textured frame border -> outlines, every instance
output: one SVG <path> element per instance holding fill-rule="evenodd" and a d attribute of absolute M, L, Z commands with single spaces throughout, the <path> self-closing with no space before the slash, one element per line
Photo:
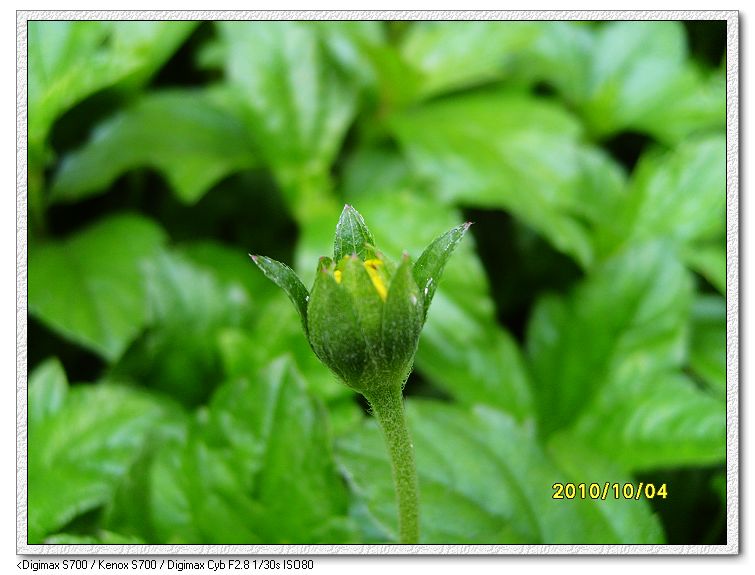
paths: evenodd
<path fill-rule="evenodd" d="M 365 11 L 17 11 L 17 122 L 16 141 L 17 145 L 16 258 L 17 263 L 16 308 L 17 361 L 16 370 L 16 479 L 17 491 L 16 550 L 18 554 L 39 555 L 180 555 L 189 556 L 243 555 L 514 555 L 522 554 L 543 555 L 713 555 L 736 554 L 739 550 L 739 200 L 739 11 Z M 29 545 L 26 538 L 27 528 L 27 280 L 27 23 L 29 19 L 214 20 L 328 20 L 683 20 L 726 20 L 727 26 L 727 287 L 727 545 L 349 545 Z"/>

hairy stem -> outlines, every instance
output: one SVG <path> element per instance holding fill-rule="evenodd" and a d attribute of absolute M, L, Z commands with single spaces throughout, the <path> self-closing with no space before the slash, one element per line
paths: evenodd
<path fill-rule="evenodd" d="M 416 544 L 419 540 L 418 499 L 417 478 L 413 447 L 406 424 L 401 385 L 390 385 L 365 394 L 382 429 L 391 458 L 393 478 L 398 504 L 399 528 L 399 539 L 401 544 Z"/>

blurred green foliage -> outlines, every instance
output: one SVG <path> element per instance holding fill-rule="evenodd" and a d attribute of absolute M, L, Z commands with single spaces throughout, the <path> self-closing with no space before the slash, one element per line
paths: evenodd
<path fill-rule="evenodd" d="M 355 22 L 33 22 L 28 23 L 29 271 L 28 507 L 29 543 L 372 543 L 396 541 L 396 513 L 388 460 L 375 423 L 354 396 L 312 355 L 290 302 L 247 259 L 250 250 L 288 262 L 310 283 L 318 256 L 330 253 L 333 230 L 343 203 L 353 203 L 368 221 L 379 245 L 394 258 L 406 249 L 415 259 L 429 239 L 469 218 L 478 222 L 450 262 L 429 314 L 406 395 L 420 479 L 422 541 L 426 543 L 723 543 L 726 427 L 725 26 L 719 22 Z M 554 482 L 631 482 L 669 482 L 666 500 L 553 500 Z"/>

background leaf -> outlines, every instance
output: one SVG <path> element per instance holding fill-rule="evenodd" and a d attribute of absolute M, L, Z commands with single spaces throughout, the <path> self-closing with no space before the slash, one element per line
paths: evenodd
<path fill-rule="evenodd" d="M 527 346 L 529 363 L 534 377 L 538 409 L 543 433 L 547 434 L 573 421 L 589 404 L 591 398 L 600 391 L 623 361 L 640 358 L 657 366 L 680 366 L 683 352 L 684 320 L 691 302 L 691 282 L 684 269 L 661 244 L 649 244 L 622 252 L 598 269 L 577 288 L 568 300 L 553 298 L 543 299 L 534 312 L 528 329 Z"/>
<path fill-rule="evenodd" d="M 690 350 L 690 366 L 694 372 L 700 376 L 717 396 L 722 398 L 726 396 L 727 391 L 727 343 L 726 320 L 726 302 L 724 298 L 712 295 L 699 296 L 693 303 Z"/>
<path fill-rule="evenodd" d="M 68 388 L 64 372 L 48 362 L 30 376 L 29 385 L 30 398 L 55 397 L 44 412 L 38 410 L 36 416 L 29 419 L 28 482 L 28 539 L 30 543 L 40 543 L 47 534 L 53 533 L 77 516 L 106 503 L 138 454 L 161 413 L 160 405 L 142 392 L 108 384 Z"/>
<path fill-rule="evenodd" d="M 123 23 L 102 22 L 46 21 L 41 20 L 29 22 L 29 116 L 30 120 L 29 133 L 30 146 L 43 142 L 52 123 L 61 113 L 86 97 L 102 89 L 118 83 L 139 83 L 155 71 L 186 38 L 197 23 L 188 21 L 163 22 L 157 21 L 138 21 Z"/>
<path fill-rule="evenodd" d="M 723 94 L 712 98 L 706 97 L 704 82 L 685 59 L 687 50 L 684 30 L 680 22 L 612 22 L 600 29 L 596 35 L 590 74 L 590 92 L 584 108 L 585 120 L 597 134 L 604 135 L 628 128 L 643 130 L 665 139 L 687 135 L 696 129 L 721 125 Z"/>
<path fill-rule="evenodd" d="M 615 461 L 625 469 L 639 471 L 668 466 L 704 465 L 724 462 L 726 449 L 726 420 L 723 400 L 701 390 L 687 377 L 669 370 L 654 370 L 626 364 L 575 424 L 574 433 L 596 453 L 600 453 L 607 459 Z"/>
<path fill-rule="evenodd" d="M 508 417 L 492 409 L 478 408 L 471 412 L 436 402 L 415 400 L 407 403 L 408 419 L 415 444 L 422 511 L 420 515 L 421 541 L 427 543 L 461 542 L 471 544 L 516 543 L 527 541 L 560 543 L 579 542 L 607 543 L 628 540 L 658 543 L 661 536 L 657 523 L 644 505 L 623 506 L 624 518 L 607 517 L 598 512 L 596 502 L 573 500 L 553 500 L 552 484 L 564 481 L 565 474 L 537 445 L 533 435 L 520 428 Z M 387 455 L 374 420 L 367 420 L 361 429 L 341 438 L 338 444 L 338 456 L 346 470 L 351 485 L 365 505 L 374 529 L 390 541 L 395 541 L 396 510 Z"/>
<path fill-rule="evenodd" d="M 586 523 L 599 530 L 593 535 L 600 539 L 606 536 L 604 530 L 621 540 L 665 543 L 665 537 L 657 515 L 653 513 L 649 504 L 637 505 L 637 500 L 607 497 L 603 500 L 589 498 L 589 485 L 597 482 L 598 477 L 609 483 L 609 489 L 614 489 L 613 484 L 624 485 L 632 480 L 621 467 L 589 449 L 575 437 L 558 433 L 547 442 L 547 452 L 559 467 L 563 474 L 564 480 L 578 485 L 584 482 L 588 497 L 580 502 L 580 510 L 586 517 Z M 659 484 L 656 489 L 661 489 Z"/>
<path fill-rule="evenodd" d="M 726 294 L 727 280 L 727 255 L 725 247 L 722 240 L 710 242 L 697 243 L 687 248 L 683 248 L 682 256 L 686 264 L 693 270 L 698 273 L 708 281 L 721 294 Z"/>
<path fill-rule="evenodd" d="M 539 36 L 539 23 L 522 21 L 509 23 L 504 33 L 496 21 L 460 22 L 420 22 L 409 30 L 401 45 L 401 51 L 403 58 L 422 73 L 421 95 L 425 97 L 489 82 L 503 77 L 529 45 Z"/>
<path fill-rule="evenodd" d="M 633 175 L 628 192 L 616 207 L 616 218 L 610 225 L 603 223 L 603 231 L 615 240 L 611 245 L 639 243 L 660 237 L 692 250 L 699 242 L 714 241 L 722 248 L 725 224 L 726 186 L 725 158 L 726 146 L 724 137 L 717 135 L 689 141 L 670 152 L 645 155 Z"/>
<path fill-rule="evenodd" d="M 205 401 L 220 382 L 219 369 L 221 360 L 216 341 L 223 329 L 250 325 L 254 311 L 253 297 L 237 284 L 223 284 L 208 270 L 194 264 L 179 253 L 164 251 L 144 265 L 143 271 L 146 285 L 146 308 L 148 312 L 145 334 L 128 351 L 112 370 L 116 377 L 131 379 L 164 392 L 180 396 L 186 405 L 196 405 Z"/>
<path fill-rule="evenodd" d="M 461 96 L 448 100 L 435 102 L 395 117 L 390 124 L 417 172 L 426 177 L 437 191 L 438 200 L 488 208 L 505 208 L 548 238 L 557 249 L 567 253 L 586 266 L 592 262 L 593 250 L 588 230 L 572 206 L 586 199 L 581 197 L 584 181 L 598 165 L 592 160 L 592 152 L 581 144 L 582 131 L 576 119 L 552 103 L 514 93 L 494 91 Z"/>
<path fill-rule="evenodd" d="M 159 170 L 167 179 L 179 198 L 186 203 L 194 203 L 217 182 L 232 173 L 257 165 L 257 154 L 248 132 L 243 127 L 236 113 L 205 92 L 182 91 L 153 93 L 101 124 L 84 147 L 67 156 L 61 165 L 52 188 L 52 198 L 58 201 L 73 201 L 104 192 L 122 173 L 141 167 L 149 167 Z"/>
<path fill-rule="evenodd" d="M 573 105 L 582 102 L 587 98 L 591 84 L 591 64 L 596 42 L 596 36 L 594 28 L 590 22 L 566 21 L 539 22 L 540 32 L 531 46 L 525 52 L 524 63 L 518 67 L 516 74 L 531 82 L 541 81 L 557 90 L 567 102 Z"/>
<path fill-rule="evenodd" d="M 141 264 L 155 255 L 165 238 L 163 231 L 153 222 L 137 215 L 116 215 L 101 220 L 86 229 L 67 238 L 65 242 L 37 244 L 31 246 L 31 264 L 29 268 L 29 311 L 64 337 L 88 348 L 110 361 L 117 359 L 145 325 L 147 318 L 147 308 L 144 303 L 146 293 L 141 273 Z"/>
<path fill-rule="evenodd" d="M 58 360 L 53 358 L 42 363 L 33 371 L 33 380 L 30 376 L 28 391 L 28 425 L 40 425 L 48 418 L 60 410 L 64 402 L 68 389 L 64 368 Z"/>
<path fill-rule="evenodd" d="M 180 443 L 164 450 L 153 471 L 152 495 L 157 512 L 152 517 L 160 540 L 174 543 L 199 539 L 221 543 L 238 542 L 277 543 L 289 541 L 327 542 L 349 536 L 350 527 L 346 517 L 346 494 L 334 467 L 329 445 L 329 435 L 319 408 L 307 395 L 300 377 L 286 360 L 280 360 L 253 378 L 241 378 L 230 381 L 216 394 L 207 412 Z"/>
<path fill-rule="evenodd" d="M 329 65 L 327 54 L 315 29 L 301 22 L 257 22 L 252 36 L 242 22 L 224 22 L 219 25 L 225 55 L 225 69 L 231 85 L 238 90 L 241 107 L 247 118 L 247 124 L 267 161 L 272 167 L 291 203 L 293 209 L 305 214 L 308 209 L 308 193 L 316 193 L 317 186 L 327 185 L 326 171 L 333 160 L 347 128 L 355 113 L 356 91 L 337 69 Z M 315 192 L 309 192 L 309 186 L 315 185 Z"/>

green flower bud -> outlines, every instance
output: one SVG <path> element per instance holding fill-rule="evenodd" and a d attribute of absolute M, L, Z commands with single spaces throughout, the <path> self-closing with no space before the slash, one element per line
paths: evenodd
<path fill-rule="evenodd" d="M 326 257 L 320 259 L 311 295 L 292 270 L 283 264 L 260 256 L 251 257 L 267 276 L 284 289 L 299 311 L 306 334 L 315 355 L 348 386 L 366 395 L 383 386 L 403 384 L 411 371 L 421 329 L 445 263 L 468 228 L 468 223 L 454 228 L 433 242 L 414 265 L 408 254 L 404 253 L 398 266 L 377 250 L 373 238 L 360 214 L 352 206 L 346 205 L 336 228 L 333 259 Z"/>
<path fill-rule="evenodd" d="M 317 272 L 308 307 L 308 325 L 310 342 L 317 356 L 350 387 L 362 392 L 396 381 L 404 381 L 410 372 L 424 318 L 421 293 L 413 278 L 410 258 L 406 253 L 393 273 L 382 254 L 363 261 L 355 254 L 342 258 L 337 265 L 324 259 Z"/>

